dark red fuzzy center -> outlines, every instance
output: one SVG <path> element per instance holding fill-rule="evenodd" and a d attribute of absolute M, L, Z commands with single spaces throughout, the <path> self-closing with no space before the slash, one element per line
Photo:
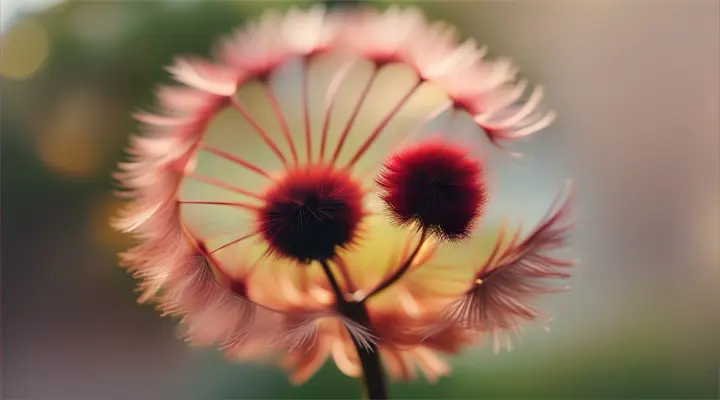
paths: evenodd
<path fill-rule="evenodd" d="M 481 164 L 468 156 L 467 152 L 459 146 L 441 141 L 429 141 L 397 153 L 386 161 L 377 182 L 384 191 L 380 196 L 387 204 L 394 218 L 401 224 L 415 223 L 437 235 L 449 239 L 460 239 L 469 235 L 475 221 L 481 216 L 487 199 L 486 188 L 483 180 Z"/>
<path fill-rule="evenodd" d="M 330 259 L 336 254 L 337 248 L 349 245 L 355 237 L 359 223 L 363 216 L 362 203 L 363 192 L 359 185 L 345 172 L 322 166 L 315 166 L 291 171 L 265 193 L 265 204 L 258 212 L 258 230 L 269 243 L 271 252 L 303 262 Z"/>

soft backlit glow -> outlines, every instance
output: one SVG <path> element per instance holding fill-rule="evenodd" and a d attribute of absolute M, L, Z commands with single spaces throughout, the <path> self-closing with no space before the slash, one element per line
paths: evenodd
<path fill-rule="evenodd" d="M 101 169 L 105 160 L 104 153 L 98 150 L 98 144 L 91 137 L 80 134 L 69 134 L 56 132 L 50 132 L 42 134 L 37 140 L 37 151 L 42 162 L 59 175 L 72 179 L 78 179 L 82 180 L 94 177 Z"/>
<path fill-rule="evenodd" d="M 106 124 L 109 117 L 107 104 L 96 92 L 89 88 L 80 88 L 64 94 L 53 110 L 42 122 L 41 134 L 37 139 L 37 150 L 43 163 L 56 173 L 66 178 L 83 180 L 95 177 L 101 171 L 106 161 L 108 147 L 98 132 Z"/>
<path fill-rule="evenodd" d="M 8 79 L 21 80 L 28 79 L 37 73 L 45 63 L 49 54 L 51 47 L 51 42 L 49 36 L 45 27 L 38 22 L 30 19 L 27 19 L 16 25 L 5 34 L 0 40 L 0 45 L 3 49 L 0 53 L 0 75 Z"/>

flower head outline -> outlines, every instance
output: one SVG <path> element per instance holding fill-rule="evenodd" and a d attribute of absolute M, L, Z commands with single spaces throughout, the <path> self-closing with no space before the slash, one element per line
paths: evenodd
<path fill-rule="evenodd" d="M 543 94 L 539 87 L 521 102 L 527 82 L 515 82 L 517 71 L 507 60 L 488 61 L 472 39 L 460 44 L 456 30 L 447 24 L 429 22 L 418 9 L 393 7 L 381 12 L 371 9 L 330 12 L 318 7 L 281 14 L 271 11 L 217 44 L 212 61 L 189 57 L 178 58 L 168 70 L 182 86 L 161 87 L 157 93 L 160 113 L 137 112 L 143 132 L 132 137 L 128 152 L 131 160 L 121 163 L 117 178 L 125 189 L 118 194 L 132 201 L 113 223 L 119 229 L 137 236 L 140 244 L 121 255 L 122 262 L 140 280 L 141 302 L 153 301 L 164 314 L 181 316 L 187 339 L 194 344 L 220 346 L 232 359 L 269 358 L 291 371 L 293 382 L 306 381 L 330 356 L 346 375 L 368 378 L 379 356 L 393 378 L 412 379 L 414 364 L 432 381 L 450 372 L 438 353 L 454 354 L 490 334 L 498 347 L 510 347 L 506 333 L 517 333 L 522 323 L 543 317 L 529 303 L 535 295 L 552 291 L 538 280 L 568 277 L 564 269 L 575 263 L 547 254 L 563 246 L 572 223 L 568 218 L 570 195 L 525 239 L 515 236 L 507 245 L 503 236 L 485 262 L 468 261 L 464 271 L 453 275 L 436 256 L 443 239 L 469 238 L 490 197 L 480 158 L 459 151 L 463 145 L 440 133 L 438 141 L 414 146 L 382 146 L 412 139 L 416 129 L 404 129 L 387 143 L 389 128 L 403 111 L 428 88 L 442 94 L 442 101 L 420 118 L 419 129 L 444 112 L 469 114 L 491 143 L 498 145 L 524 137 L 549 125 L 555 113 L 536 111 Z M 356 134 L 360 116 L 383 71 L 398 65 L 412 71 L 408 85 L 363 135 Z M 229 110 L 244 118 L 243 138 L 253 136 L 276 163 L 269 168 L 238 149 L 210 144 L 207 132 L 220 115 Z M 199 208 L 231 209 L 250 221 L 242 233 L 231 224 L 229 232 L 216 235 L 190 221 Z M 292 124 L 277 83 L 279 72 L 293 63 L 299 65 L 300 106 L 299 125 Z M 333 139 L 330 129 L 350 74 L 364 64 L 370 75 L 358 88 L 345 121 Z M 322 95 L 321 117 L 313 130 L 310 70 L 325 59 L 335 60 Z M 226 175 L 202 174 L 203 160 L 210 157 L 226 162 L 263 182 L 254 186 L 236 184 Z M 266 111 L 275 122 L 269 130 L 239 93 L 254 84 L 266 94 Z M 377 148 L 388 163 L 378 182 L 384 196 L 373 185 L 381 161 L 364 174 L 357 170 Z M 215 199 L 194 198 L 183 189 L 191 181 L 226 193 Z M 386 230 L 402 248 L 382 252 L 370 238 L 380 230 Z M 361 254 L 384 254 L 377 263 L 387 265 L 385 272 L 370 274 Z M 432 273 L 453 289 L 433 291 L 421 277 Z M 407 186 L 407 176 L 424 172 L 424 185 Z M 413 222 L 415 229 L 393 226 L 386 211 L 402 223 Z M 411 191 L 432 186 L 432 201 Z M 375 212 L 372 201 L 382 199 L 390 208 Z"/>

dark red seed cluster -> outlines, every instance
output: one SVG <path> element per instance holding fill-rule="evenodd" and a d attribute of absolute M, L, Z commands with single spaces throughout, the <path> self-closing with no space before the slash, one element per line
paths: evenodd
<path fill-rule="evenodd" d="M 377 179 L 377 183 L 384 191 L 381 196 L 388 206 L 393 218 L 402 225 L 415 224 L 444 239 L 455 240 L 466 238 L 470 233 L 476 220 L 482 215 L 487 199 L 487 193 L 480 162 L 468 156 L 467 152 L 457 145 L 441 141 L 428 141 L 402 151 L 390 157 L 385 163 L 382 171 Z"/>
<path fill-rule="evenodd" d="M 355 238 L 359 224 L 364 214 L 362 204 L 364 191 L 346 172 L 319 165 L 289 171 L 285 177 L 279 181 L 265 193 L 265 203 L 258 213 L 258 230 L 270 245 L 270 252 L 304 262 L 331 259 L 336 253 L 338 247 L 344 247 L 352 243 Z"/>

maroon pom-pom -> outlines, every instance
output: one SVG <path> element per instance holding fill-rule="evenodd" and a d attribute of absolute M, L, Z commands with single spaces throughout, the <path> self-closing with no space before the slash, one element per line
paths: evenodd
<path fill-rule="evenodd" d="M 337 170 L 323 166 L 315 166 L 290 171 L 264 194 L 265 204 L 258 212 L 258 230 L 270 245 L 270 252 L 303 262 L 328 259 L 334 256 L 338 247 L 345 247 L 354 241 L 359 223 L 364 214 L 362 207 L 363 190 L 345 171 Z"/>
<path fill-rule="evenodd" d="M 482 215 L 487 199 L 487 194 L 480 162 L 468 156 L 467 152 L 457 145 L 437 140 L 425 142 L 391 156 L 385 163 L 383 170 L 376 181 L 384 191 L 381 196 L 388 206 L 394 219 L 402 225 L 415 224 L 440 237 L 450 240 L 463 239 L 469 235 L 476 220 Z"/>

